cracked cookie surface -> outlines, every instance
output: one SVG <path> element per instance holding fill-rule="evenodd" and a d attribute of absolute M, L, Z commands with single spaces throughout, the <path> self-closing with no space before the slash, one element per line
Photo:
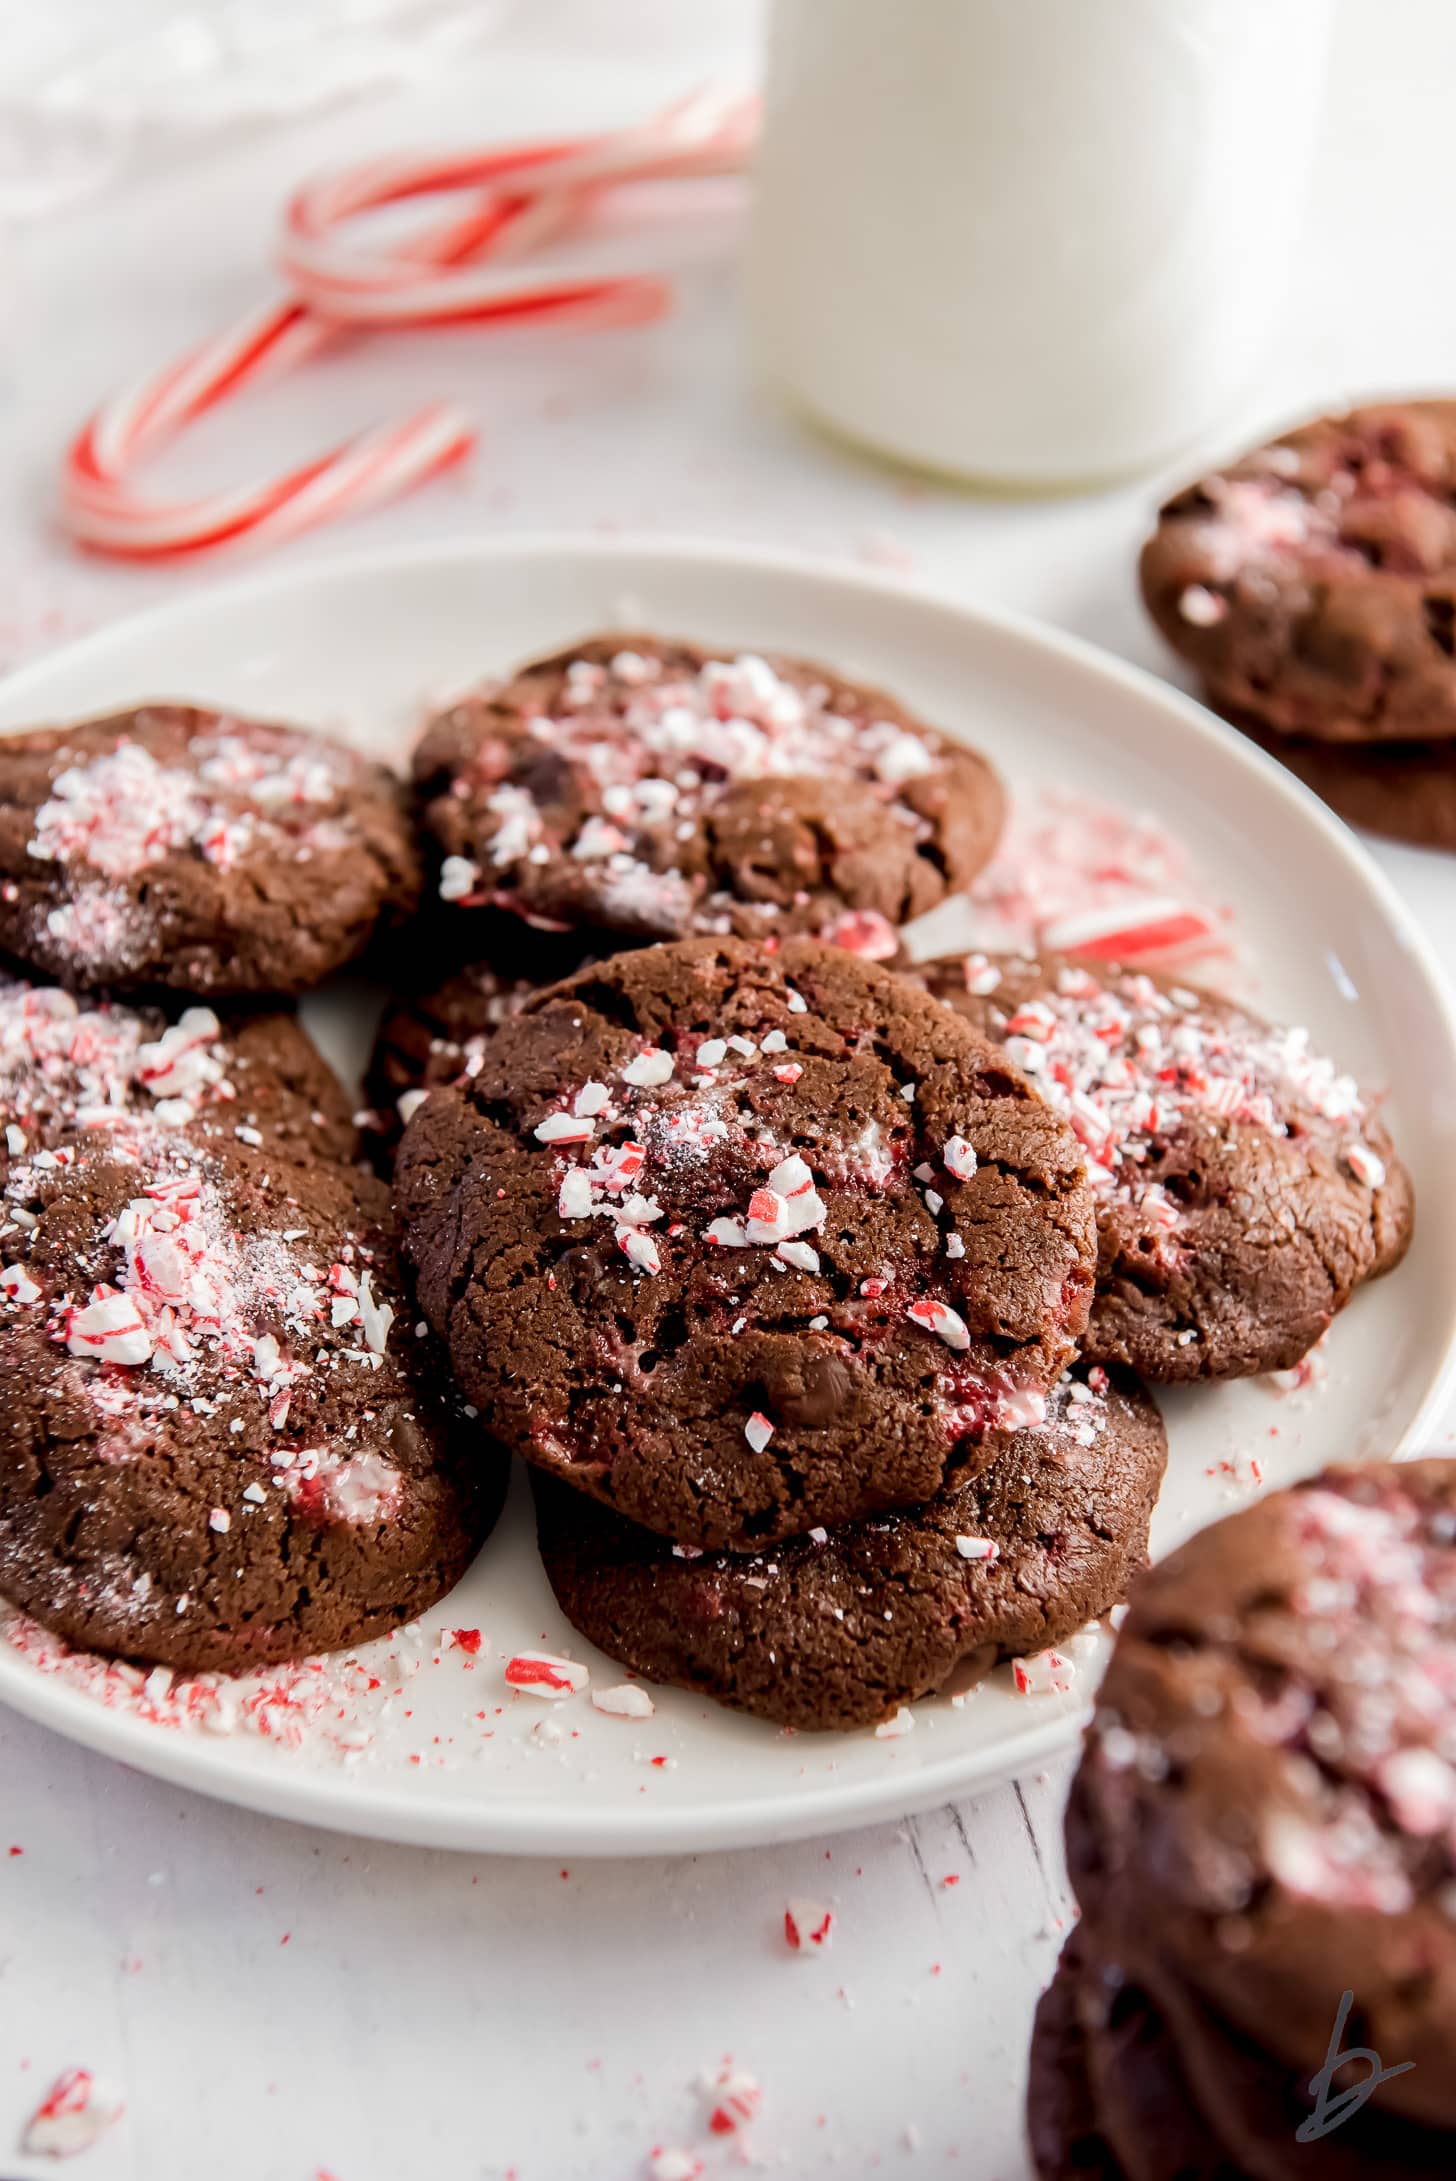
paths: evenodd
<path fill-rule="evenodd" d="M 736 941 L 694 940 L 620 955 L 537 997 L 492 1036 L 468 1081 L 433 1092 L 408 1123 L 396 1168 L 396 1203 L 423 1313 L 446 1344 L 460 1386 L 516 1451 L 646 1527 L 687 1546 L 742 1548 L 927 1498 L 953 1476 L 983 1467 L 1007 1436 L 1039 1416 L 1085 1325 L 1095 1253 L 1093 1211 L 1074 1137 L 997 1050 L 923 992 L 836 949 L 794 939 L 775 951 Z"/>
<path fill-rule="evenodd" d="M 687 1556 L 552 1479 L 536 1474 L 538 1537 L 549 1580 L 566 1617 L 588 1639 L 647 1680 L 683 1685 L 780 1724 L 801 1729 L 843 1729 L 872 1724 L 957 1678 L 969 1686 L 1000 1661 L 1057 1644 L 1118 1602 L 1146 1557 L 1148 1523 L 1166 1461 L 1166 1438 L 1155 1405 L 1135 1381 L 1092 1367 L 1065 1377 L 1052 1389 L 1043 1423 L 1013 1436 L 988 1469 L 921 1508 L 794 1539 L 757 1553 Z"/>

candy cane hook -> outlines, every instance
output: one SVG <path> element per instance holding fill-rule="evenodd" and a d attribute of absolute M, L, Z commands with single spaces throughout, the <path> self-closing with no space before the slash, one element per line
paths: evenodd
<path fill-rule="evenodd" d="M 280 262 L 294 291 L 102 405 L 77 434 L 65 460 L 61 516 L 74 539 L 95 551 L 144 561 L 195 556 L 245 542 L 258 549 L 392 499 L 467 458 L 476 443 L 475 428 L 461 409 L 437 402 L 396 424 L 365 432 L 277 477 L 188 501 L 148 500 L 131 483 L 137 468 L 198 418 L 267 378 L 301 366 L 347 330 L 523 321 L 595 327 L 646 322 L 668 306 L 667 282 L 646 272 L 603 276 L 587 258 L 533 275 L 523 267 L 532 252 L 573 234 L 602 194 L 623 184 L 739 173 L 751 146 L 756 116 L 753 102 L 700 94 L 631 129 L 425 158 L 375 160 L 304 184 L 286 208 Z M 358 215 L 429 195 L 476 191 L 475 202 L 392 246 L 368 245 L 346 230 Z"/>

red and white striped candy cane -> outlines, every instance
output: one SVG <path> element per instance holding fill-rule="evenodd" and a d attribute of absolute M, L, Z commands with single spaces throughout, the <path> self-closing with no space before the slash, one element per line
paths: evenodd
<path fill-rule="evenodd" d="M 138 560 L 194 556 L 245 542 L 256 550 L 394 498 L 464 459 L 475 447 L 475 427 L 460 409 L 436 402 L 399 423 L 363 433 L 276 478 L 188 501 L 147 500 L 131 483 L 138 467 L 199 417 L 263 380 L 304 363 L 347 329 L 520 321 L 596 326 L 641 323 L 667 307 L 668 283 L 646 272 L 605 276 L 586 259 L 533 276 L 519 269 L 530 252 L 570 235 L 604 192 L 628 183 L 730 174 L 742 169 L 756 126 L 753 103 L 704 95 L 678 103 L 645 125 L 616 132 L 427 158 L 377 160 L 306 184 L 287 206 L 281 262 L 294 291 L 98 409 L 66 454 L 61 515 L 73 538 L 93 550 Z M 394 245 L 368 247 L 340 230 L 357 215 L 424 196 L 477 191 L 472 205 Z"/>

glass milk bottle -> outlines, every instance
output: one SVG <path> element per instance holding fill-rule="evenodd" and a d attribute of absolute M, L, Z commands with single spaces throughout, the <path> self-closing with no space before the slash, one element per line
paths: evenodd
<path fill-rule="evenodd" d="M 1305 192 L 1322 82 L 1329 0 L 772 0 L 764 134 L 756 177 L 748 292 L 760 371 L 798 407 L 853 440 L 915 464 L 1003 487 L 1068 487 L 1149 467 L 1219 423 L 1254 378 L 1284 288 Z"/>

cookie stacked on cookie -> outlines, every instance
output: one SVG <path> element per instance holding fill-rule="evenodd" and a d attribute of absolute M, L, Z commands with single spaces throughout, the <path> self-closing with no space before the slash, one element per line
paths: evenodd
<path fill-rule="evenodd" d="M 869 1724 L 949 1678 L 1058 1641 L 1115 1601 L 1141 1557 L 1166 1450 L 1160 1419 L 1134 1381 L 1097 1370 L 1069 1376 L 1092 1301 L 1095 1213 L 1075 1137 L 995 1047 L 910 981 L 821 943 L 697 939 L 617 955 L 534 997 L 483 1039 L 462 1079 L 431 1094 L 408 1122 L 396 1170 L 396 1197 L 420 1304 L 471 1400 L 537 1472 L 541 1548 L 558 1597 L 573 1624 L 641 1673 L 701 1689 L 787 1725 Z"/>
<path fill-rule="evenodd" d="M 1164 637 L 1196 668 L 1213 703 L 1353 823 L 1418 844 L 1456 848 L 1456 401 L 1376 403 L 1296 428 L 1174 496 L 1164 507 L 1140 561 L 1143 596 Z"/>
<path fill-rule="evenodd" d="M 1204 995 L 1089 964 L 956 958 L 911 970 L 889 916 L 931 903 L 932 881 L 907 882 L 906 851 L 970 838 L 957 794 L 988 811 L 983 769 L 953 774 L 936 739 L 900 707 L 818 668 L 611 637 L 548 661 L 436 723 L 416 764 L 446 893 L 462 903 L 490 958 L 388 1015 L 375 1058 L 376 1095 L 409 1118 L 395 1181 L 420 1303 L 471 1399 L 534 1468 L 541 1552 L 567 1618 L 624 1663 L 794 1726 L 857 1725 L 1005 1657 L 1048 1649 L 1116 1601 L 1142 1557 L 1166 1448 L 1160 1419 L 1138 1380 L 1214 1380 L 1294 1364 L 1363 1280 L 1396 1263 L 1410 1236 L 1410 1186 L 1373 1107 L 1306 1039 Z M 881 871 L 807 852 L 777 826 L 795 767 L 822 763 L 850 805 L 890 826 L 895 852 Z M 1094 1292 L 1080 1262 L 1059 1300 L 1073 1227 L 1091 1211 L 1097 1235 Z M 740 839 L 743 803 L 760 810 L 757 862 L 713 863 L 714 843 Z M 533 994 L 574 946 L 596 959 L 555 988 Z M 654 929 L 721 933 L 623 953 Z M 788 796 L 801 813 L 829 799 L 816 778 Z"/>
<path fill-rule="evenodd" d="M 0 742 L 0 941 L 28 974 L 0 977 L 0 1350 L 10 1395 L 0 1430 L 0 1594 L 73 1643 L 175 1668 L 235 1671 L 354 1643 L 410 1619 L 453 1586 L 490 1524 L 504 1490 L 504 1458 L 480 1442 L 404 1305 L 387 1190 L 358 1165 L 359 1136 L 345 1092 L 292 1017 L 275 1011 L 221 1019 L 205 1001 L 291 996 L 347 963 L 417 904 L 421 863 L 402 786 L 351 750 L 306 731 L 178 706 L 154 707 Z"/>
<path fill-rule="evenodd" d="M 1141 1580 L 1104 1684 L 1067 1815 L 1068 1858 L 1083 1917 L 1038 2015 L 1028 2103 L 1032 2146 L 1043 2181 L 1078 2176 L 1168 2181 L 1191 2174 L 1355 2181 L 1449 2173 L 1456 2128 L 1450 2057 L 1456 2037 L 1456 1694 L 1456 1462 L 1430 1460 L 1328 1472 L 1213 1527 Z"/>

